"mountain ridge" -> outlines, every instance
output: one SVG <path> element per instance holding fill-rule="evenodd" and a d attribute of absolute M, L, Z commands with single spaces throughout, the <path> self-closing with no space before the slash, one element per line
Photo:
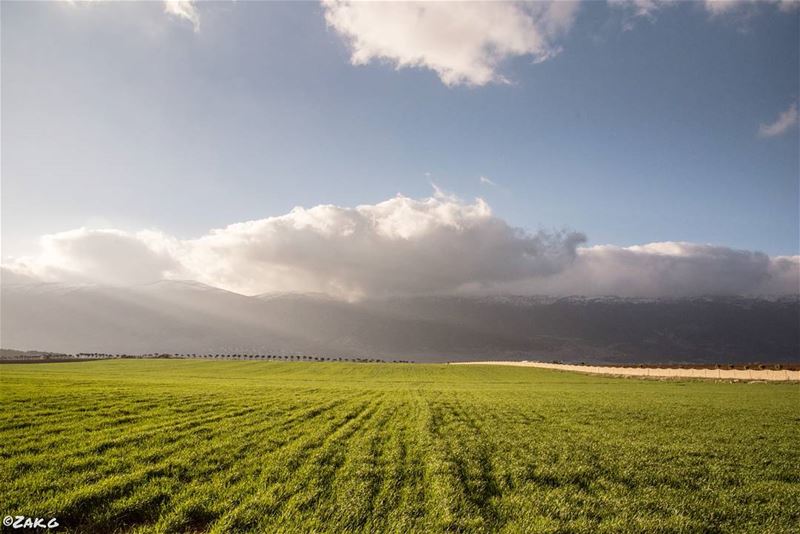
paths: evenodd
<path fill-rule="evenodd" d="M 400 358 L 427 361 L 470 359 L 555 359 L 601 363 L 735 363 L 743 361 L 790 363 L 800 360 L 800 297 L 793 295 L 777 298 L 715 296 L 656 299 L 612 297 L 559 297 L 514 295 L 386 297 L 350 302 L 315 293 L 277 293 L 248 296 L 192 281 L 169 280 L 134 286 L 47 284 L 3 284 L 0 288 L 0 342 L 4 347 L 60 352 L 150 353 L 154 352 L 314 354 L 333 356 Z"/>

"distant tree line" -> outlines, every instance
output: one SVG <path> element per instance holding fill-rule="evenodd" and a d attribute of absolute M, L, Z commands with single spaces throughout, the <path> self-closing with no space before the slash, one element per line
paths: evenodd
<path fill-rule="evenodd" d="M 124 358 L 145 359 L 209 359 L 232 360 L 271 360 L 321 362 L 381 363 L 413 363 L 412 361 L 399 359 L 388 360 L 371 357 L 335 357 L 304 355 L 252 354 L 236 354 L 224 353 L 208 354 L 186 353 L 154 353 L 138 354 L 108 353 L 93 353 L 81 352 L 74 356 L 82 359 L 120 359 Z"/>

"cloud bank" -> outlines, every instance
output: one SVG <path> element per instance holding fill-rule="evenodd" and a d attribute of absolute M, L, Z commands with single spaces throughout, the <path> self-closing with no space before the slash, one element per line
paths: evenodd
<path fill-rule="evenodd" d="M 78 229 L 42 237 L 38 254 L 10 262 L 3 274 L 3 284 L 30 280 L 116 284 L 139 284 L 165 278 L 191 279 L 244 294 L 280 291 L 315 291 L 350 299 L 390 295 L 444 294 L 476 292 L 565 295 L 676 296 L 719 294 L 784 294 L 800 292 L 800 257 L 770 257 L 762 253 L 687 243 L 658 243 L 629 247 L 602 246 L 580 247 L 586 238 L 578 232 L 529 232 L 512 226 L 493 214 L 483 199 L 468 202 L 437 192 L 433 197 L 418 199 L 398 196 L 379 203 L 351 208 L 328 205 L 295 209 L 285 215 L 233 224 L 194 239 L 182 240 L 157 231 L 125 232 L 114 229 Z"/>
<path fill-rule="evenodd" d="M 560 52 L 558 39 L 570 29 L 574 22 L 578 3 L 565 1 L 521 3 L 499 2 L 469 2 L 456 4 L 445 2 L 357 2 L 342 0 L 322 0 L 327 23 L 346 40 L 351 50 L 351 62 L 355 65 L 363 65 L 375 60 L 387 61 L 397 68 L 420 67 L 434 70 L 445 85 L 484 85 L 488 83 L 509 81 L 498 71 L 503 61 L 517 56 L 528 56 L 535 62 L 545 61 Z"/>
<path fill-rule="evenodd" d="M 513 288 L 520 292 L 560 295 L 610 295 L 626 297 L 680 297 L 710 295 L 783 295 L 800 293 L 800 256 L 770 257 L 763 253 L 709 245 L 680 242 L 661 242 L 629 247 L 603 245 L 578 249 L 577 259 L 570 267 L 548 280 L 530 280 Z"/>
<path fill-rule="evenodd" d="M 493 215 L 484 200 L 467 203 L 438 192 L 434 197 L 417 200 L 400 196 L 376 204 L 347 208 L 323 204 L 309 209 L 297 208 L 282 216 L 234 224 L 192 240 L 179 240 L 157 232 L 126 233 L 116 230 L 75 230 L 42 237 L 40 255 L 19 259 L 11 269 L 43 279 L 111 283 L 138 283 L 161 278 L 189 278 L 246 294 L 274 291 L 320 291 L 349 298 L 371 295 L 452 292 L 469 283 L 489 284 L 557 273 L 574 260 L 577 245 L 585 240 L 581 234 L 540 232 L 533 234 L 511 226 Z"/>

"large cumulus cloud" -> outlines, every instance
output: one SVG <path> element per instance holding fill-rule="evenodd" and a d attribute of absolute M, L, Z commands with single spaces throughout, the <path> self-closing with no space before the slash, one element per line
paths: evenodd
<path fill-rule="evenodd" d="M 430 198 L 418 200 L 400 196 L 374 205 L 364 205 L 353 208 L 323 205 L 308 209 L 297 208 L 287 215 L 232 225 L 188 243 L 184 264 L 193 272 L 201 273 L 200 280 L 248 292 L 293 288 L 351 296 L 452 291 L 471 282 L 489 283 L 557 273 L 574 259 L 576 245 L 585 239 L 579 234 L 528 233 L 512 227 L 493 215 L 485 202 L 464 203 L 454 198 L 438 194 Z"/>
<path fill-rule="evenodd" d="M 110 283 L 136 283 L 161 278 L 189 278 L 246 294 L 274 291 L 320 291 L 349 298 L 384 295 L 452 292 L 470 284 L 484 285 L 551 275 L 561 271 L 574 260 L 577 245 L 584 241 L 583 234 L 559 232 L 529 233 L 493 216 L 488 204 L 479 199 L 470 204 L 438 192 L 434 197 L 419 199 L 398 196 L 380 203 L 352 208 L 322 205 L 308 209 L 296 208 L 286 215 L 233 224 L 193 240 L 178 240 L 153 231 L 134 234 L 113 230 L 76 230 L 43 237 L 41 254 L 17 260 L 11 268 L 43 279 L 76 281 L 94 280 Z"/>
<path fill-rule="evenodd" d="M 705 295 L 766 295 L 800 293 L 800 256 L 770 257 L 762 253 L 709 245 L 676 242 L 656 243 L 630 247 L 604 246 L 582 247 L 584 234 L 572 232 L 530 232 L 511 226 L 495 215 L 482 199 L 469 203 L 438 192 L 430 198 L 416 199 L 400 196 L 375 204 L 351 208 L 328 205 L 295 209 L 285 215 L 233 224 L 195 239 L 182 240 L 154 231 L 131 232 L 79 229 L 42 237 L 40 254 L 15 260 L 4 274 L 5 283 L 20 279 L 20 275 L 53 281 L 134 284 L 166 278 L 187 278 L 245 294 L 279 291 L 316 291 L 351 299 L 388 295 L 463 293 L 507 293 L 565 295 L 609 295 L 651 297 Z"/>

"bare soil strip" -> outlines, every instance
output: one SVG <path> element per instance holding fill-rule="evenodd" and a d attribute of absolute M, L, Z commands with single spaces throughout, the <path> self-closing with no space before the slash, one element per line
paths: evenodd
<path fill-rule="evenodd" d="M 800 371 L 794 370 L 750 370 L 709 368 L 705 369 L 689 368 L 652 368 L 579 365 L 524 361 L 477 361 L 475 362 L 451 362 L 451 364 L 462 365 L 499 365 L 543 368 L 592 374 L 662 378 L 697 378 L 731 380 L 784 381 L 800 381 Z"/>

